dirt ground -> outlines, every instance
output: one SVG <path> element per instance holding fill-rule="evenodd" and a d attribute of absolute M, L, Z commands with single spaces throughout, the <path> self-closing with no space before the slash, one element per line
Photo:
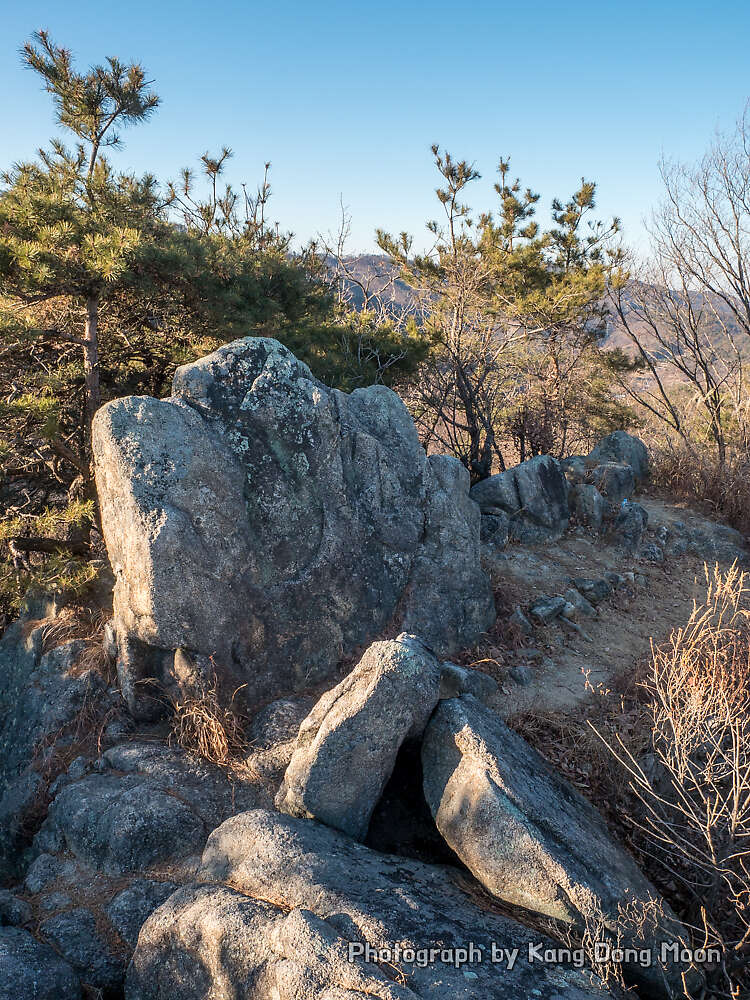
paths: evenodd
<path fill-rule="evenodd" d="M 575 527 L 558 542 L 532 547 L 511 544 L 491 573 L 496 591 L 509 606 L 527 608 L 538 596 L 564 594 L 572 577 L 601 578 L 608 572 L 635 573 L 635 583 L 628 582 L 596 607 L 596 617 L 577 619 L 585 635 L 579 635 L 558 623 L 537 627 L 522 646 L 483 644 L 474 651 L 476 666 L 494 674 L 501 682 L 501 690 L 494 707 L 506 718 L 520 711 L 571 711 L 594 690 L 605 691 L 613 678 L 629 674 L 649 652 L 652 640 L 658 644 L 689 619 L 695 602 L 701 602 L 706 592 L 706 557 L 695 554 L 667 555 L 662 563 L 652 563 L 629 557 L 586 529 Z M 716 526 L 688 508 L 653 497 L 637 497 L 649 514 L 649 526 L 643 542 L 659 542 L 659 529 L 672 531 L 675 522 L 710 533 Z M 521 685 L 512 680 L 509 671 L 520 663 L 528 667 L 529 684 Z M 708 569 L 712 569 L 717 560 L 708 558 Z"/>

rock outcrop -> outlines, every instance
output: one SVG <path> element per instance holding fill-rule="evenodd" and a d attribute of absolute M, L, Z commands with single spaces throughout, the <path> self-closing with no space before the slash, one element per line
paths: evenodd
<path fill-rule="evenodd" d="M 13 927 L 0 927 L 0 1000 L 80 1000 L 82 993 L 79 981 L 70 964 L 63 959 L 49 946 L 36 940 L 24 929 Z"/>
<path fill-rule="evenodd" d="M 506 515 L 509 520 L 509 533 L 511 538 L 523 543 L 535 543 L 557 539 L 567 530 L 570 514 L 568 503 L 568 485 L 560 463 L 550 455 L 541 455 L 473 485 L 470 497 L 478 503 L 483 515 L 495 516 Z"/>
<path fill-rule="evenodd" d="M 478 670 L 470 669 L 445 661 L 441 664 L 440 687 L 440 699 L 457 697 L 463 694 L 471 694 L 481 701 L 486 702 L 498 694 L 499 687 L 497 681 L 488 675 Z"/>
<path fill-rule="evenodd" d="M 632 467 L 636 485 L 641 485 L 648 480 L 650 473 L 650 462 L 648 450 L 639 438 L 624 431 L 615 431 L 604 438 L 597 444 L 588 457 L 589 463 L 594 464 L 612 462 L 626 465 Z"/>
<path fill-rule="evenodd" d="M 154 912 L 143 927 L 127 977 L 126 1000 L 200 1000 L 207 995 L 218 995 L 224 984 L 243 984 L 243 1000 L 319 1000 L 360 1000 L 367 995 L 388 1000 L 413 1000 L 418 997 L 509 1000 L 533 995 L 537 1000 L 605 998 L 609 991 L 592 985 L 586 973 L 557 965 L 532 964 L 527 959 L 529 932 L 514 922 L 477 906 L 448 869 L 378 853 L 314 822 L 254 810 L 233 817 L 212 833 L 199 874 L 202 883 L 185 887 Z M 520 949 L 512 966 L 498 957 L 500 948 Z M 467 948 L 470 941 L 476 947 L 472 961 L 454 951 Z M 365 948 L 390 950 L 391 962 L 381 953 L 365 954 Z M 433 960 L 422 958 L 433 947 Z"/>
<path fill-rule="evenodd" d="M 121 686 L 133 711 L 145 715 L 157 708 L 148 697 L 150 681 L 175 685 L 174 660 L 176 649 L 207 660 L 221 676 L 243 685 L 248 700 L 264 699 L 326 678 L 340 658 L 382 631 L 398 611 L 404 623 L 446 656 L 472 639 L 494 621 L 493 597 L 479 561 L 479 512 L 468 496 L 468 476 L 455 459 L 426 457 L 409 414 L 397 395 L 384 386 L 371 386 L 348 394 L 326 388 L 284 347 L 272 339 L 245 338 L 176 371 L 171 398 L 129 397 L 104 405 L 94 420 L 93 444 L 104 534 L 116 578 L 114 602 Z"/>
<path fill-rule="evenodd" d="M 7 629 L 0 642 L 0 879 L 4 880 L 16 874 L 25 844 L 28 822 L 44 797 L 44 784 L 33 764 L 54 753 L 56 742 L 69 740 L 83 711 L 93 714 L 93 705 L 105 695 L 105 686 L 100 676 L 91 669 L 73 673 L 72 668 L 83 648 L 83 642 L 74 639 L 49 650 L 44 649 L 45 622 L 22 618 Z"/>
<path fill-rule="evenodd" d="M 393 770 L 398 750 L 407 736 L 420 737 L 440 696 L 441 670 L 436 657 L 414 636 L 402 634 L 395 641 L 373 643 L 351 673 L 338 685 L 322 697 L 300 727 L 294 752 L 276 800 L 277 807 L 291 815 L 317 819 L 360 840 L 365 836 L 372 813 Z"/>
<path fill-rule="evenodd" d="M 35 851 L 50 854 L 67 851 L 91 869 L 113 875 L 147 871 L 150 867 L 168 864 L 176 867 L 192 856 L 200 854 L 210 831 L 233 812 L 257 804 L 257 792 L 253 785 L 234 780 L 226 770 L 196 758 L 177 748 L 134 741 L 105 751 L 95 772 L 60 783 L 45 820 L 34 840 Z"/>
<path fill-rule="evenodd" d="M 645 508 L 640 504 L 628 501 L 623 503 L 612 526 L 610 534 L 612 542 L 627 553 L 633 555 L 637 552 L 648 523 L 648 514 Z"/>
<path fill-rule="evenodd" d="M 591 529 L 598 534 L 601 530 L 606 510 L 606 502 L 596 486 L 584 483 L 573 485 L 570 492 L 570 501 L 571 511 L 576 517 L 579 523 Z"/>
<path fill-rule="evenodd" d="M 121 989 L 127 963 L 122 955 L 115 953 L 97 927 L 94 915 L 88 908 L 80 907 L 73 909 L 68 909 L 49 918 L 40 925 L 39 932 L 43 939 L 54 947 L 55 951 L 64 958 L 86 986 L 109 993 Z"/>
<path fill-rule="evenodd" d="M 469 695 L 441 702 L 426 730 L 422 753 L 425 796 L 443 837 L 482 884 L 497 897 L 525 909 L 595 932 L 596 939 L 620 929 L 628 947 L 650 948 L 654 963 L 649 969 L 635 962 L 630 969 L 635 980 L 646 982 L 651 990 L 664 991 L 659 957 L 659 941 L 680 941 L 681 927 L 629 855 L 614 844 L 600 815 L 519 736 L 507 727 L 498 716 Z M 679 988 L 679 968 L 671 967 L 667 972 Z"/>
<path fill-rule="evenodd" d="M 469 645 L 495 621 L 494 604 L 485 576 L 480 568 L 480 520 L 476 504 L 469 495 L 469 473 L 457 459 L 446 455 L 431 455 L 428 460 L 429 470 L 424 533 L 418 548 L 404 600 L 402 624 L 406 631 L 420 635 L 441 655 L 447 655 Z"/>
<path fill-rule="evenodd" d="M 611 503 L 617 504 L 632 497 L 635 491 L 635 479 L 632 467 L 625 464 L 613 462 L 605 462 L 596 466 L 589 474 L 592 483 L 605 498 Z"/>

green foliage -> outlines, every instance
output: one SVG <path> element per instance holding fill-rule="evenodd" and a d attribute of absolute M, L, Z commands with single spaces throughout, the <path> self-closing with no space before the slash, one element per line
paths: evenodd
<path fill-rule="evenodd" d="M 0 519 L 0 542 L 25 535 L 33 535 L 44 537 L 64 535 L 71 528 L 82 528 L 92 524 L 95 519 L 95 503 L 91 500 L 76 500 L 63 507 L 47 508 L 38 515 L 10 515 Z"/>
<path fill-rule="evenodd" d="M 87 556 L 76 556 L 57 551 L 24 572 L 18 572 L 8 560 L 0 560 L 0 618 L 8 619 L 22 610 L 25 601 L 30 594 L 46 595 L 61 594 L 68 600 L 83 599 L 101 573 L 102 563 Z"/>
<path fill-rule="evenodd" d="M 37 514 L 12 513 L 0 518 L 0 544 L 8 552 L 0 562 L 0 618 L 6 618 L 20 611 L 25 597 L 30 592 L 42 594 L 62 593 L 71 598 L 82 598 L 90 586 L 97 578 L 102 568 L 100 562 L 93 560 L 85 548 L 70 544 L 71 538 L 82 539 L 95 520 L 96 510 L 94 500 L 74 500 L 69 503 L 46 508 Z M 42 558 L 17 547 L 18 541 L 30 538 L 42 538 L 49 543 L 49 550 Z"/>
<path fill-rule="evenodd" d="M 93 153 L 92 161 L 96 160 L 96 152 L 102 144 L 111 147 L 119 147 L 120 139 L 117 129 L 146 120 L 159 105 L 159 97 L 151 91 L 143 69 L 137 64 L 125 65 L 112 56 L 106 60 L 107 66 L 96 65 L 82 75 L 73 69 L 71 51 L 53 44 L 45 30 L 33 34 L 33 41 L 24 44 L 23 52 L 25 63 L 42 77 L 46 90 L 51 95 L 59 123 L 73 132 L 82 142 L 89 145 Z"/>
<path fill-rule="evenodd" d="M 4 423 L 0 447 L 0 500 L 9 514 L 0 524 L 0 605 L 12 591 L 16 602 L 25 585 L 64 580 L 73 587 L 86 582 L 85 558 L 41 550 L 10 558 L 12 538 L 59 537 L 77 503 L 95 504 L 90 451 L 90 422 L 101 401 L 128 394 L 165 395 L 176 368 L 242 335 L 273 336 L 283 341 L 323 379 L 342 388 L 400 378 L 422 357 L 419 336 L 398 335 L 392 328 L 335 308 L 322 263 L 313 250 L 291 253 L 291 235 L 268 222 L 269 166 L 256 193 L 236 193 L 222 178 L 231 150 L 201 157 L 201 171 L 184 170 L 179 182 L 161 185 L 153 175 L 118 172 L 104 154 L 120 145 L 123 130 L 148 121 L 160 103 L 142 67 L 112 58 L 79 73 L 69 51 L 54 44 L 46 32 L 39 32 L 23 47 L 23 62 L 37 73 L 54 104 L 58 124 L 72 134 L 73 148 L 56 139 L 31 162 L 20 162 L 0 174 L 0 418 Z M 96 511 L 75 526 L 85 542 Z"/>
<path fill-rule="evenodd" d="M 551 227 L 543 231 L 534 218 L 539 195 L 509 178 L 510 160 L 501 158 L 495 190 L 500 200 L 499 210 L 474 216 L 464 199 L 467 187 L 480 176 L 468 161 L 457 161 L 434 145 L 432 154 L 444 184 L 436 193 L 445 214 L 445 223 L 427 223 L 435 242 L 427 254 L 411 255 L 412 237 L 377 231 L 379 246 L 401 267 L 403 278 L 430 302 L 428 331 L 436 346 L 431 358 L 423 365 L 409 400 L 426 442 L 448 449 L 464 462 L 475 480 L 487 476 L 510 457 L 522 460 L 543 451 L 560 454 L 600 433 L 622 426 L 633 418 L 628 409 L 610 397 L 618 360 L 605 358 L 598 345 L 608 317 L 604 297 L 612 260 L 608 248 L 620 225 L 616 218 L 608 225 L 589 218 L 595 207 L 595 185 L 585 179 L 567 202 L 552 201 Z"/>

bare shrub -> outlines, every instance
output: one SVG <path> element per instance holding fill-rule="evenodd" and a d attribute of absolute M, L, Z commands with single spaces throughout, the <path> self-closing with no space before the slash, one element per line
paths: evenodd
<path fill-rule="evenodd" d="M 643 838 L 642 853 L 678 883 L 686 903 L 684 917 L 691 923 L 696 946 L 719 946 L 723 959 L 720 965 L 706 968 L 708 996 L 738 998 L 750 989 L 750 613 L 747 609 L 750 592 L 746 575 L 734 566 L 725 572 L 706 570 L 707 592 L 704 604 L 696 605 L 686 625 L 674 631 L 665 645 L 653 647 L 649 673 L 642 686 L 647 696 L 646 710 L 652 727 L 651 755 L 637 757 L 619 734 L 615 741 L 601 737 L 625 769 L 639 809 L 632 818 Z"/>
<path fill-rule="evenodd" d="M 745 534 L 750 534 L 750 457 L 743 455 L 729 455 L 723 465 L 718 461 L 713 453 L 699 447 L 689 447 L 684 444 L 673 444 L 652 449 L 653 475 L 655 485 L 664 489 L 672 495 L 689 501 L 724 519 L 732 526 Z"/>
<path fill-rule="evenodd" d="M 239 689 L 234 692 L 227 705 L 222 703 L 215 674 L 211 681 L 204 684 L 191 693 L 172 701 L 173 715 L 172 726 L 169 738 L 185 749 L 190 751 L 215 764 L 225 765 L 246 747 L 242 722 L 233 707 L 234 699 Z"/>
<path fill-rule="evenodd" d="M 545 930 L 574 953 L 579 952 L 590 972 L 592 984 L 602 983 L 611 989 L 616 997 L 628 993 L 626 969 L 623 963 L 623 953 L 629 950 L 650 951 L 653 963 L 659 972 L 665 993 L 674 996 L 666 966 L 654 944 L 660 937 L 661 929 L 673 923 L 661 899 L 650 896 L 643 900 L 631 898 L 618 903 L 616 920 L 608 919 L 599 906 L 594 906 L 584 915 L 580 925 L 566 925 L 558 921 L 550 921 Z M 682 973 L 682 983 L 686 996 L 689 970 Z M 686 942 L 675 941 L 678 947 Z"/>

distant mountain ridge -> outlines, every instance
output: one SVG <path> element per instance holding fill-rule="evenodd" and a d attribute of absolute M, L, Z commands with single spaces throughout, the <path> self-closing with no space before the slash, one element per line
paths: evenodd
<path fill-rule="evenodd" d="M 344 260 L 351 277 L 343 278 L 355 308 L 362 308 L 365 297 L 363 287 L 373 295 L 383 283 L 389 285 L 381 300 L 398 315 L 418 311 L 417 293 L 405 282 L 396 276 L 399 270 L 385 255 L 376 254 L 349 255 Z M 714 301 L 714 307 L 720 319 L 716 321 L 715 337 L 708 336 L 716 347 L 723 336 L 720 326 L 723 322 L 741 348 L 750 358 L 750 339 L 741 328 L 725 303 Z M 603 346 L 608 349 L 620 348 L 630 353 L 635 349 L 619 317 L 612 316 L 609 320 Z M 634 321 L 633 326 L 638 335 L 643 338 L 644 346 L 658 355 L 663 351 L 642 322 Z"/>

